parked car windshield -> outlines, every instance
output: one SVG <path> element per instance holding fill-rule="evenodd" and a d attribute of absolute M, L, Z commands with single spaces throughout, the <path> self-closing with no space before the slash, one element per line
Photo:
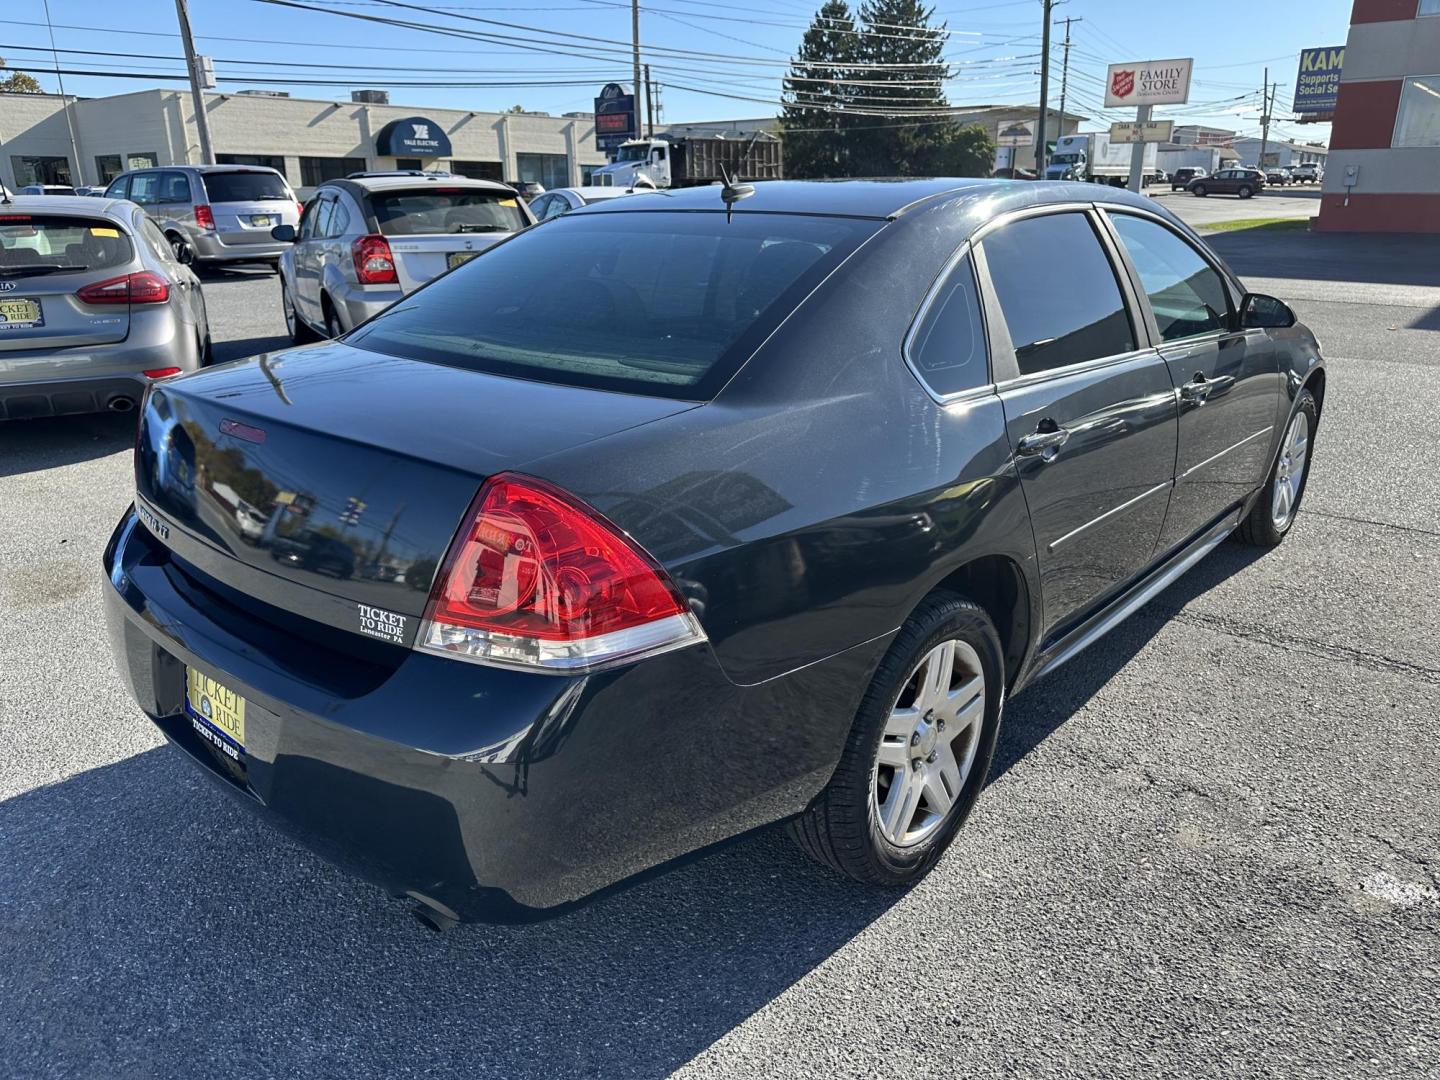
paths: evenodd
<path fill-rule="evenodd" d="M 211 203 L 239 202 L 283 199 L 289 201 L 294 198 L 288 191 L 284 180 L 277 173 L 262 171 L 243 171 L 239 172 L 216 172 L 204 174 L 203 179 L 205 188 Z"/>
<path fill-rule="evenodd" d="M 724 212 L 643 212 L 563 215 L 500 244 L 403 300 L 347 336 L 346 342 L 373 351 L 515 377 L 695 400 L 707 400 L 816 284 L 883 223 L 877 221 L 791 215 L 738 214 L 728 223 Z"/>
<path fill-rule="evenodd" d="M 117 224 L 108 220 L 51 214 L 41 215 L 12 214 L 0 212 L 0 277 L 13 276 L 17 270 L 33 272 L 43 267 L 52 273 L 71 271 L 104 269 L 125 264 L 133 258 L 132 242 Z"/>
<path fill-rule="evenodd" d="M 371 194 L 371 205 L 381 234 L 388 236 L 438 234 L 451 234 L 461 232 L 509 232 L 521 230 L 528 224 L 513 194 L 480 190 L 430 188 L 411 191 L 388 191 Z"/>

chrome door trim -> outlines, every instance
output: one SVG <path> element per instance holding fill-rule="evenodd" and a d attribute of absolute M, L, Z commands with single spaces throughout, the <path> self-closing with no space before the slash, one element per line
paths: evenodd
<path fill-rule="evenodd" d="M 1122 365 L 1128 362 L 1147 359 L 1160 363 L 1164 361 L 1155 348 L 1143 347 L 1128 352 L 1097 358 L 1081 363 L 1020 375 L 997 383 L 997 392 L 1004 392 L 1109 367 Z"/>
<path fill-rule="evenodd" d="M 1116 506 L 1065 534 L 1047 545 L 1047 551 L 1052 552 L 1061 545 L 1094 526 L 1132 507 L 1150 497 L 1173 486 L 1174 480 L 1167 480 Z"/>
<path fill-rule="evenodd" d="M 1180 475 L 1179 479 L 1183 479 L 1204 467 L 1214 462 L 1225 455 L 1255 439 L 1267 435 L 1275 429 L 1273 424 L 1247 436 L 1230 446 L 1192 466 Z"/>
<path fill-rule="evenodd" d="M 1095 621 L 1076 630 L 1056 644 L 1054 652 L 1040 660 L 1036 668 L 1026 675 L 1027 684 L 1057 668 L 1094 643 L 1165 589 L 1212 551 L 1229 536 L 1239 522 L 1240 510 L 1235 509 L 1226 513 L 1224 517 L 1193 543 L 1192 547 L 1149 581 L 1122 600 Z"/>

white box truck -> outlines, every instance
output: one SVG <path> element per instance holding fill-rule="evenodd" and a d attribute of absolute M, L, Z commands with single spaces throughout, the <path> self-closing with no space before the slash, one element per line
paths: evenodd
<path fill-rule="evenodd" d="M 1095 132 L 1058 137 L 1044 178 L 1055 180 L 1078 180 L 1123 186 L 1128 182 L 1133 145 L 1129 143 L 1112 143 L 1108 132 Z M 1146 182 L 1157 173 L 1157 143 L 1144 143 L 1143 172 Z"/>

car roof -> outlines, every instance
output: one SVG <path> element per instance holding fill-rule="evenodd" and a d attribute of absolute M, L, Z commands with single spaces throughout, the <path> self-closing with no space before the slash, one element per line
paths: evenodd
<path fill-rule="evenodd" d="M 370 192 L 397 189 L 408 189 L 421 188 L 431 184 L 447 187 L 461 187 L 507 193 L 513 193 L 513 188 L 497 181 L 443 174 L 431 174 L 427 176 L 398 173 L 394 175 L 368 176 L 338 179 L 326 181 L 316 187 L 340 187 L 356 192 Z"/>
<path fill-rule="evenodd" d="M 8 202 L 0 202 L 0 215 L 21 213 L 27 211 L 35 213 L 59 213 L 72 212 L 92 217 L 103 214 L 121 217 L 126 207 L 134 206 L 126 200 L 97 198 L 92 196 L 72 195 L 21 195 L 13 195 Z"/>
<path fill-rule="evenodd" d="M 1090 201 L 1133 206 L 1153 211 L 1158 207 L 1153 199 L 1111 186 L 1063 181 L 1038 181 L 980 178 L 934 178 L 926 179 L 806 181 L 761 181 L 753 184 L 754 194 L 733 204 L 734 213 L 784 213 L 888 219 L 919 212 L 960 199 L 978 205 L 993 200 L 997 213 L 1038 205 Z M 610 199 L 591 208 L 590 213 L 638 213 L 662 211 L 724 210 L 719 184 L 662 191 L 660 199 Z"/>

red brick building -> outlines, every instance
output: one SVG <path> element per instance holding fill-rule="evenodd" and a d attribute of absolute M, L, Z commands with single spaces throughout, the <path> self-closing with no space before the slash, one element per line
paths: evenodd
<path fill-rule="evenodd" d="M 1322 205 L 1316 228 L 1329 231 L 1403 232 L 1440 233 L 1440 0 L 1354 0 L 1323 188 Z"/>

